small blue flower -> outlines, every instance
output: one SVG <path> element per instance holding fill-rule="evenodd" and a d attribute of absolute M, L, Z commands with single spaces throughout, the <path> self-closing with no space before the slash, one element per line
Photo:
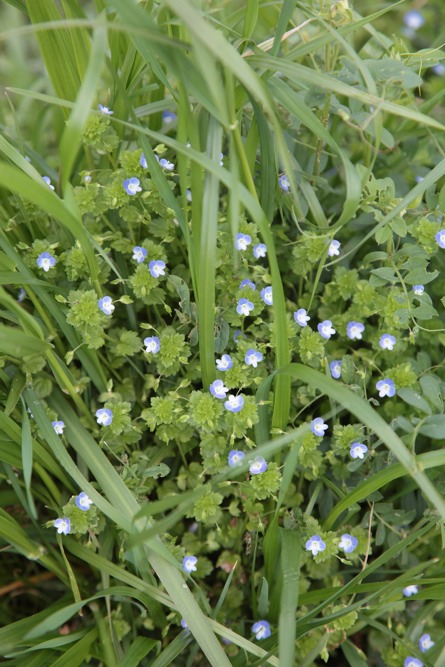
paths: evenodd
<path fill-rule="evenodd" d="M 103 104 L 98 104 L 98 108 L 101 113 L 105 115 L 112 115 L 114 112 L 107 107 L 102 105 Z"/>
<path fill-rule="evenodd" d="M 333 335 L 337 332 L 336 331 L 332 326 L 332 322 L 330 320 L 326 320 L 318 324 L 317 328 L 319 332 L 323 338 L 328 339 Z"/>
<path fill-rule="evenodd" d="M 149 262 L 149 270 L 152 277 L 157 278 L 162 275 L 165 275 L 165 269 L 166 265 L 164 261 L 160 260 L 153 260 Z"/>
<path fill-rule="evenodd" d="M 162 113 L 162 119 L 164 123 L 169 124 L 175 121 L 177 117 L 177 115 L 171 111 L 165 110 Z"/>
<path fill-rule="evenodd" d="M 267 246 L 263 243 L 254 246 L 253 251 L 253 253 L 256 259 L 262 258 L 266 257 L 267 251 Z"/>
<path fill-rule="evenodd" d="M 185 572 L 190 574 L 191 572 L 196 571 L 196 564 L 198 560 L 195 556 L 187 556 L 183 558 L 182 565 L 183 569 Z"/>
<path fill-rule="evenodd" d="M 62 435 L 64 431 L 65 425 L 63 421 L 53 421 L 52 424 L 52 426 L 56 434 L 61 435 Z"/>
<path fill-rule="evenodd" d="M 392 351 L 396 343 L 396 339 L 395 336 L 388 334 L 384 334 L 380 337 L 379 344 L 381 348 L 382 349 L 386 349 Z"/>
<path fill-rule="evenodd" d="M 105 408 L 101 408 L 96 411 L 96 420 L 99 425 L 104 426 L 109 426 L 112 422 L 113 418 L 113 414 L 111 409 Z"/>
<path fill-rule="evenodd" d="M 254 304 L 250 301 L 245 298 L 241 298 L 238 302 L 236 310 L 238 314 L 246 316 L 248 316 L 250 313 L 254 308 Z"/>
<path fill-rule="evenodd" d="M 170 162 L 166 159 L 165 158 L 161 158 L 159 161 L 160 166 L 165 170 L 168 171 L 173 171 L 175 167 L 174 163 Z"/>
<path fill-rule="evenodd" d="M 249 468 L 249 472 L 253 475 L 255 475 L 260 474 L 268 470 L 268 465 L 264 458 L 259 456 L 257 456 L 251 464 Z"/>
<path fill-rule="evenodd" d="M 91 182 L 92 179 L 90 174 L 86 174 L 83 178 L 83 182 L 87 185 Z"/>
<path fill-rule="evenodd" d="M 186 189 L 186 198 L 188 202 L 192 202 L 192 193 L 190 189 Z"/>
<path fill-rule="evenodd" d="M 145 338 L 143 342 L 146 347 L 145 352 L 147 354 L 156 354 L 159 352 L 160 348 L 160 340 L 158 337 L 154 336 L 155 337 L 149 337 Z"/>
<path fill-rule="evenodd" d="M 254 283 L 248 279 L 243 279 L 245 280 L 242 280 L 239 286 L 239 289 L 243 289 L 244 287 L 248 287 L 252 289 L 252 290 L 256 290 L 256 287 Z"/>
<path fill-rule="evenodd" d="M 290 183 L 287 176 L 285 174 L 281 174 L 278 179 L 279 187 L 280 187 L 282 191 L 287 192 L 290 190 Z"/>
<path fill-rule="evenodd" d="M 396 391 L 394 383 L 390 378 L 386 378 L 376 383 L 376 388 L 379 392 L 379 397 L 386 397 L 384 396 L 392 397 L 395 395 Z"/>
<path fill-rule="evenodd" d="M 339 543 L 339 548 L 344 550 L 345 553 L 352 553 L 358 545 L 358 539 L 353 536 L 349 534 L 343 534 Z"/>
<path fill-rule="evenodd" d="M 438 76 L 444 76 L 445 74 L 445 65 L 442 63 L 438 63 L 438 64 L 432 67 L 432 71 Z"/>
<path fill-rule="evenodd" d="M 436 233 L 435 238 L 440 248 L 444 249 L 445 247 L 445 229 L 443 229 Z"/>
<path fill-rule="evenodd" d="M 133 249 L 133 254 L 132 259 L 136 260 L 138 264 L 139 263 L 143 263 L 145 260 L 148 254 L 146 249 L 142 247 L 136 245 Z"/>
<path fill-rule="evenodd" d="M 415 10 L 410 10 L 404 14 L 403 20 L 406 26 L 412 30 L 416 31 L 423 26 L 425 22 L 425 18 L 419 11 Z"/>
<path fill-rule="evenodd" d="M 416 594 L 419 592 L 418 587 L 417 585 L 409 585 L 402 590 L 403 595 L 406 597 L 411 597 L 411 596 Z"/>
<path fill-rule="evenodd" d="M 55 189 L 55 188 L 51 183 L 51 181 L 49 177 L 47 176 L 43 176 L 42 178 L 45 182 L 50 188 L 50 189 L 54 191 Z"/>
<path fill-rule="evenodd" d="M 318 436 L 319 437 L 323 437 L 324 435 L 324 431 L 328 429 L 328 425 L 325 424 L 323 419 L 319 417 L 311 421 L 310 425 L 310 429 L 314 435 Z"/>
<path fill-rule="evenodd" d="M 229 411 L 235 413 L 239 412 L 243 408 L 244 404 L 244 399 L 242 395 L 237 396 L 229 394 L 228 399 L 224 404 L 225 408 Z"/>
<path fill-rule="evenodd" d="M 358 339 L 362 339 L 362 334 L 365 328 L 365 326 L 361 323 L 352 321 L 347 324 L 347 335 L 351 340 Z"/>
<path fill-rule="evenodd" d="M 405 659 L 404 663 L 404 667 L 423 667 L 423 663 L 418 659 L 414 657 L 410 656 L 409 656 Z"/>
<path fill-rule="evenodd" d="M 26 297 L 26 292 L 24 288 L 20 288 L 20 289 L 17 294 L 17 302 L 21 303 Z"/>
<path fill-rule="evenodd" d="M 238 233 L 235 240 L 235 248 L 238 250 L 243 251 L 247 250 L 248 245 L 250 245 L 252 240 L 250 236 L 246 234 L 240 233 Z"/>
<path fill-rule="evenodd" d="M 419 648 L 421 652 L 425 652 L 427 651 L 435 645 L 435 642 L 431 640 L 431 636 L 428 634 L 424 634 L 420 637 L 419 642 Z"/>
<path fill-rule="evenodd" d="M 142 190 L 139 179 L 137 177 L 133 177 L 123 181 L 123 186 L 125 190 L 128 194 L 132 196 L 135 195 Z"/>
<path fill-rule="evenodd" d="M 306 550 L 311 551 L 313 556 L 315 556 L 320 552 L 324 551 L 326 549 L 326 545 L 320 536 L 314 535 L 306 542 L 305 546 Z"/>
<path fill-rule="evenodd" d="M 93 502 L 88 496 L 85 492 L 81 492 L 80 494 L 75 497 L 75 503 L 78 508 L 83 511 L 88 511 L 93 503 Z"/>
<path fill-rule="evenodd" d="M 47 272 L 56 265 L 56 260 L 51 254 L 47 252 L 42 252 L 39 256 L 36 261 L 37 266 Z"/>
<path fill-rule="evenodd" d="M 293 316 L 296 323 L 303 327 L 307 326 L 307 322 L 311 319 L 310 318 L 307 314 L 307 313 L 306 309 L 302 308 L 300 308 L 300 309 L 294 312 Z"/>
<path fill-rule="evenodd" d="M 213 382 L 209 387 L 210 393 L 216 398 L 221 399 L 225 399 L 226 395 L 229 390 L 224 384 L 222 380 L 218 379 Z"/>
<path fill-rule="evenodd" d="M 352 443 L 350 450 L 350 454 L 351 458 L 355 459 L 359 458 L 360 459 L 364 459 L 365 455 L 368 451 L 368 447 L 362 443 L 354 442 L 356 443 Z"/>
<path fill-rule="evenodd" d="M 234 333 L 233 334 L 232 338 L 235 344 L 236 343 L 237 345 L 239 337 L 246 339 L 246 335 L 240 330 L 242 329 L 236 329 Z"/>
<path fill-rule="evenodd" d="M 259 362 L 263 361 L 263 355 L 262 353 L 251 348 L 247 350 L 244 361 L 248 365 L 250 365 L 256 368 Z"/>
<path fill-rule="evenodd" d="M 221 358 L 216 360 L 216 366 L 219 371 L 226 371 L 232 368 L 233 366 L 233 362 L 229 354 L 223 354 Z"/>
<path fill-rule="evenodd" d="M 69 518 L 63 517 L 65 518 L 59 518 L 55 520 L 54 519 L 53 525 L 57 528 L 57 532 L 60 534 L 68 535 L 70 532 L 71 527 Z"/>
<path fill-rule="evenodd" d="M 246 456 L 244 452 L 237 450 L 232 450 L 229 452 L 228 459 L 228 465 L 231 467 L 236 467 L 242 465 L 243 462 Z"/>
<path fill-rule="evenodd" d="M 335 360 L 330 363 L 330 370 L 332 378 L 337 379 L 341 378 L 341 360 Z"/>
<path fill-rule="evenodd" d="M 260 291 L 260 295 L 262 299 L 265 304 L 270 306 L 273 305 L 273 297 L 272 288 L 273 287 L 269 286 Z"/>
<path fill-rule="evenodd" d="M 260 620 L 255 623 L 252 627 L 252 632 L 254 633 L 257 640 L 261 640 L 267 638 L 271 635 L 270 624 L 265 620 Z"/>
<path fill-rule="evenodd" d="M 224 154 L 221 152 L 220 151 L 219 158 L 219 166 L 223 167 L 223 162 Z"/>
<path fill-rule="evenodd" d="M 188 628 L 188 626 L 184 618 L 182 618 L 180 622 L 180 623 L 182 627 L 182 628 L 187 630 Z"/>
<path fill-rule="evenodd" d="M 412 289 L 413 289 L 413 293 L 417 296 L 420 296 L 424 294 L 424 289 L 425 291 L 424 285 L 418 284 L 420 285 L 414 285 Z"/>
<path fill-rule="evenodd" d="M 115 306 L 113 304 L 112 299 L 110 296 L 106 296 L 98 300 L 98 305 L 99 309 L 107 315 L 112 315 L 113 311 L 115 310 Z"/>
<path fill-rule="evenodd" d="M 142 168 L 147 169 L 148 167 L 147 161 L 143 152 L 140 159 L 140 166 L 141 164 Z"/>
<path fill-rule="evenodd" d="M 329 246 L 328 253 L 329 257 L 338 256 L 340 253 L 340 245 L 341 245 L 339 241 L 334 239 L 335 240 L 332 240 Z"/>

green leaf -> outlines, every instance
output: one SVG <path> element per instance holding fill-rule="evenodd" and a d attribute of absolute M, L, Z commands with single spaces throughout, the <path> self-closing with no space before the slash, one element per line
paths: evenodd
<path fill-rule="evenodd" d="M 425 420 L 419 430 L 420 433 L 432 439 L 441 440 L 445 440 L 445 415 L 434 415 L 425 419 Z"/>
<path fill-rule="evenodd" d="M 427 414 L 427 415 L 431 415 L 431 408 L 427 401 L 419 394 L 413 390 L 408 388 L 402 388 L 397 391 L 397 395 L 404 401 L 408 404 L 417 409 Z"/>

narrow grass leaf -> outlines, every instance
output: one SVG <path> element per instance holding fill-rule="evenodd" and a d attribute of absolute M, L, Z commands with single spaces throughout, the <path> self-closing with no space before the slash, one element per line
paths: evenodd
<path fill-rule="evenodd" d="M 123 658 L 119 663 L 119 667 L 138 667 L 143 659 L 150 653 L 155 646 L 159 644 L 157 640 L 144 637 L 136 637 L 128 649 L 127 649 Z"/>
<path fill-rule="evenodd" d="M 25 486 L 27 501 L 30 514 L 33 519 L 37 520 L 38 517 L 32 493 L 31 483 L 33 464 L 33 444 L 30 423 L 26 409 L 25 403 L 23 401 L 22 422 L 22 455 L 23 479 Z"/>
<path fill-rule="evenodd" d="M 295 663 L 295 650 L 296 616 L 298 601 L 300 569 L 300 562 L 302 539 L 299 533 L 290 529 L 280 529 L 282 546 L 281 553 L 281 564 L 282 583 L 279 622 L 279 651 L 280 667 L 292 667 Z"/>

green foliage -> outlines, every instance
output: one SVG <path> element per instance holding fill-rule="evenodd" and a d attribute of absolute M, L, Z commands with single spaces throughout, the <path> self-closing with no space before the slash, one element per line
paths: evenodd
<path fill-rule="evenodd" d="M 2 84 L 9 93 L 0 104 L 0 278 L 0 402 L 0 535 L 3 558 L 0 657 L 15 664 L 72 665 L 263 664 L 314 667 L 322 662 L 403 666 L 408 655 L 421 657 L 417 640 L 425 629 L 437 644 L 424 657 L 431 666 L 443 655 L 443 571 L 445 377 L 443 372 L 445 257 L 441 235 L 445 210 L 444 113 L 439 0 L 422 3 L 425 26 L 400 32 L 408 6 L 339 2 L 195 3 L 190 0 L 138 3 L 125 1 L 39 3 L 19 0 L 2 4 Z M 271 624 L 271 637 L 257 640 L 251 625 L 262 618 Z M 395 396 L 380 396 L 375 384 L 386 377 L 395 382 Z M 87 512 L 78 508 L 74 498 L 83 490 L 93 502 Z M 317 328 L 329 319 L 337 333 L 324 339 Z M 363 323 L 362 339 L 348 336 L 349 322 Z M 196 571 L 182 572 L 182 558 L 196 555 Z M 98 306 L 102 297 L 111 297 L 115 310 L 108 316 Z M 310 429 L 316 417 L 328 425 L 323 438 Z M 325 544 L 315 556 L 305 543 L 316 536 Z M 265 472 L 248 472 L 256 457 L 268 461 Z M 363 459 L 350 457 L 352 443 L 368 447 Z M 159 338 L 159 351 L 145 352 L 144 338 Z M 401 591 L 415 582 L 421 591 L 411 601 Z M 150 261 L 165 261 L 165 275 L 154 276 Z M 248 316 L 236 311 L 241 298 L 254 305 Z M 255 367 L 246 362 L 251 348 L 264 356 Z M 56 534 L 58 517 L 70 522 L 68 534 Z M 303 307 L 310 318 L 304 327 L 293 314 Z M 245 250 L 235 247 L 238 233 L 250 236 Z M 123 182 L 136 177 L 140 190 L 133 195 Z M 273 305 L 265 304 L 262 289 L 272 286 Z M 54 257 L 55 266 L 39 265 L 43 252 Z M 392 350 L 381 343 L 384 334 L 397 338 Z M 231 368 L 217 369 L 222 355 L 230 355 Z M 100 409 L 112 412 L 110 424 L 100 423 Z M 244 400 L 235 410 L 224 394 Z M 354 548 L 339 547 L 346 534 Z M 340 378 L 329 364 L 341 363 Z M 139 263 L 137 247 L 147 252 Z M 182 617 L 190 630 L 179 630 Z M 239 286 L 247 278 L 256 286 Z"/>

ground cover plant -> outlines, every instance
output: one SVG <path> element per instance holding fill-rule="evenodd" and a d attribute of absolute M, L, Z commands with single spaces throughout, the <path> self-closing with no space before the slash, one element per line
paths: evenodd
<path fill-rule="evenodd" d="M 0 105 L 0 480 L 0 657 L 5 664 L 35 666 L 299 665 L 445 666 L 444 607 L 445 432 L 443 355 L 444 333 L 445 202 L 443 4 L 438 2 L 305 1 L 121 0 L 4 0 L 0 3 L 2 94 Z"/>

